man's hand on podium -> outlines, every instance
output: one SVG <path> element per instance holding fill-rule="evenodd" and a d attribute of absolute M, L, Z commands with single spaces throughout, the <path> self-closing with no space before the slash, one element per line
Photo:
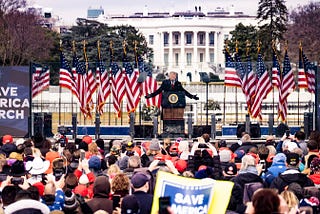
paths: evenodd
<path fill-rule="evenodd" d="M 147 99 L 151 98 L 151 96 L 152 95 L 148 94 L 144 97 Z"/>
<path fill-rule="evenodd" d="M 199 100 L 199 97 L 197 95 L 193 95 L 193 99 L 198 100 Z"/>

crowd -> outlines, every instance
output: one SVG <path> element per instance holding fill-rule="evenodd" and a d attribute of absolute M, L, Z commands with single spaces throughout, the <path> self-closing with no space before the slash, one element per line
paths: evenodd
<path fill-rule="evenodd" d="M 204 134 L 192 142 L 179 138 L 174 140 L 164 139 L 162 144 L 158 139 L 147 140 L 138 144 L 129 139 L 111 141 L 107 147 L 103 139 L 93 140 L 89 135 L 70 143 L 63 135 L 54 141 L 51 141 L 38 134 L 30 139 L 20 139 L 14 140 L 12 136 L 6 135 L 0 138 L 0 171 L 1 213 L 129 213 L 138 213 L 147 214 L 151 212 L 155 184 L 158 171 L 170 172 L 179 176 L 189 177 L 197 179 L 209 178 L 219 180 L 227 180 L 234 183 L 228 207 L 227 213 L 250 213 L 254 214 L 275 213 L 319 213 L 320 161 L 319 155 L 320 135 L 318 131 L 312 132 L 309 139 L 305 140 L 305 135 L 301 130 L 292 135 L 285 134 L 277 143 L 273 136 L 267 137 L 264 144 L 258 145 L 252 142 L 249 134 L 243 133 L 242 137 L 238 142 L 228 146 L 225 140 L 211 142 L 209 134 Z M 169 206 L 164 213 L 175 213 Z"/>

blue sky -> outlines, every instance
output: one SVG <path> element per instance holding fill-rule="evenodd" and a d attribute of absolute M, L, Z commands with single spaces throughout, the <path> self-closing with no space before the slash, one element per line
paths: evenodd
<path fill-rule="evenodd" d="M 250 15 L 255 15 L 257 10 L 259 0 L 119 0 L 50 0 L 27 0 L 28 4 L 32 5 L 36 4 L 45 8 L 51 8 L 53 13 L 62 18 L 64 22 L 69 24 L 74 22 L 77 17 L 85 18 L 88 7 L 97 8 L 101 7 L 105 10 L 105 14 L 123 14 L 127 15 L 136 12 L 142 12 L 146 4 L 149 11 L 156 12 L 171 11 L 169 10 L 178 11 L 185 11 L 189 9 L 193 9 L 196 5 L 201 7 L 207 11 L 213 11 L 217 7 L 221 7 L 228 9 L 232 5 L 234 5 L 236 11 L 242 11 Z M 293 9 L 299 5 L 304 5 L 309 3 L 309 0 L 287 0 L 286 3 L 289 10 Z"/>

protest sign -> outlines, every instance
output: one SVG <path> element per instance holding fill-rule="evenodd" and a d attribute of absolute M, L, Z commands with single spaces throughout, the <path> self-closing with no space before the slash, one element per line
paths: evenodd
<path fill-rule="evenodd" d="M 158 213 L 159 207 L 159 197 L 167 196 L 171 196 L 171 208 L 175 214 L 192 213 L 197 213 L 201 214 L 208 213 L 225 213 L 227 207 L 230 199 L 233 183 L 228 181 L 219 181 L 207 178 L 203 179 L 186 178 L 169 173 L 158 171 L 157 178 L 153 201 L 152 214 Z"/>
<path fill-rule="evenodd" d="M 8 134 L 19 137 L 24 137 L 28 132 L 28 123 L 30 111 L 30 80 L 29 67 L 21 66 L 17 66 L 13 67 L 1 67 L 0 70 L 0 136 L 3 135 Z"/>

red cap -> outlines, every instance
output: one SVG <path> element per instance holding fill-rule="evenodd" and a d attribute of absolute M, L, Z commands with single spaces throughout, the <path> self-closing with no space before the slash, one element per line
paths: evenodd
<path fill-rule="evenodd" d="M 10 135 L 4 135 L 2 139 L 2 143 L 4 144 L 9 143 L 13 143 L 13 137 Z"/>
<path fill-rule="evenodd" d="M 43 183 L 39 182 L 35 183 L 32 185 L 37 188 L 39 192 L 39 195 L 42 196 L 44 195 L 44 191 L 45 187 Z"/>
<path fill-rule="evenodd" d="M 91 144 L 92 142 L 92 138 L 89 136 L 87 135 L 83 137 L 82 140 L 84 142 L 88 144 Z"/>
<path fill-rule="evenodd" d="M 187 167 L 187 161 L 180 159 L 176 161 L 175 164 L 176 169 L 181 173 L 185 171 Z"/>

